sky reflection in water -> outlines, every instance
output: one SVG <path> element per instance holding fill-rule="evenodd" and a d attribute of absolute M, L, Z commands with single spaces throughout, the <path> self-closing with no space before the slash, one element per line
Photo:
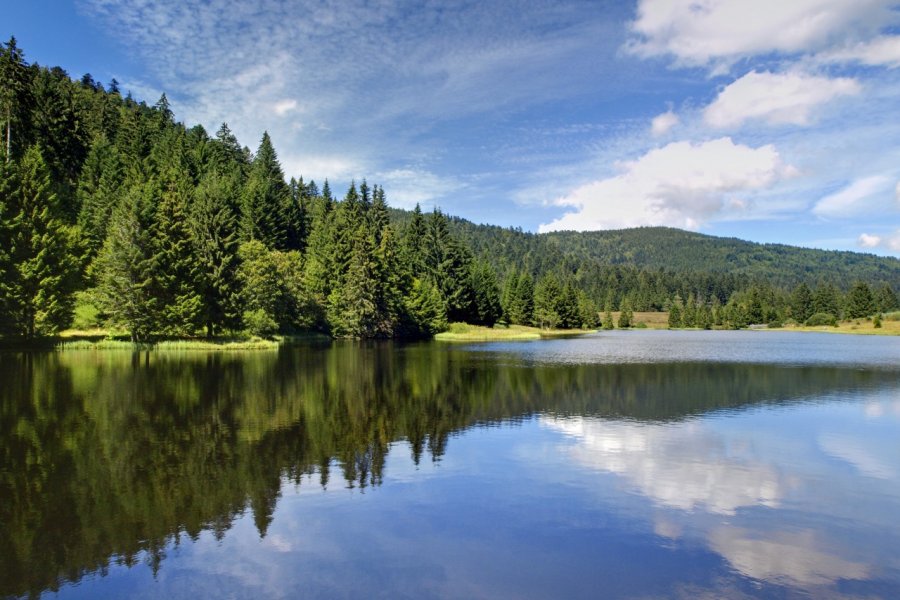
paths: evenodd
<path fill-rule="evenodd" d="M 58 417 L 55 401 L 75 402 L 85 410 L 57 428 L 77 446 L 86 466 L 68 467 L 55 493 L 71 503 L 87 503 L 82 486 L 116 499 L 128 520 L 137 519 L 127 501 L 142 497 L 145 519 L 156 520 L 157 536 L 135 541 L 105 512 L 52 531 L 34 505 L 53 501 L 34 491 L 25 505 L 11 495 L 3 516 L 16 525 L 3 541 L 29 569 L 28 580 L 0 557 L 2 592 L 17 594 L 53 576 L 62 580 L 58 598 L 349 597 L 420 598 L 759 597 L 900 598 L 900 443 L 899 340 L 752 334 L 705 339 L 706 360 L 695 341 L 703 336 L 648 332 L 624 335 L 459 348 L 433 344 L 285 349 L 278 356 L 190 361 L 159 357 L 146 362 L 68 354 L 25 368 L 20 358 L 0 357 L 0 366 L 20 398 L 27 389 Z M 172 473 L 160 476 L 157 465 L 136 479 L 103 465 L 125 451 L 103 439 L 143 439 L 146 448 L 168 448 Z M 27 413 L 9 390 L 1 395 L 7 416 L 2 438 L 11 458 L 25 423 L 45 431 L 51 415 Z M 48 553 L 64 541 L 113 560 L 100 572 L 73 552 L 61 559 L 69 575 L 47 573 L 36 538 Z M 188 484 L 200 468 L 211 470 L 202 493 L 236 499 L 197 507 Z M 141 490 L 147 476 L 154 488 L 169 489 L 175 509 Z M 7 490 L 35 484 L 34 475 L 14 472 Z M 139 548 L 133 567 L 115 563 L 123 548 Z M 40 450 L 53 466 L 65 462 L 48 443 Z M 196 457 L 206 443 L 221 462 Z M 213 418 L 226 435 L 208 438 Z M 124 491 L 110 480 L 117 476 L 129 481 Z M 25 376 L 37 369 L 45 386 Z M 322 456 L 326 457 L 331 478 L 323 478 Z M 71 565 L 80 563 L 84 572 L 72 578 Z"/>

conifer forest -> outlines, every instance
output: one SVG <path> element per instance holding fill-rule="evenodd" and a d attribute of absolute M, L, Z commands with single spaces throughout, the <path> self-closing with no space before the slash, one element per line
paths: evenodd
<path fill-rule="evenodd" d="M 443 214 L 439 209 L 406 211 L 389 208 L 388 190 L 363 178 L 341 191 L 298 175 L 287 178 L 267 132 L 252 151 L 223 123 L 214 133 L 176 121 L 165 94 L 151 105 L 122 91 L 115 79 L 103 85 L 88 74 L 76 79 L 61 69 L 29 64 L 13 37 L 0 50 L 0 337 L 29 340 L 50 336 L 72 327 L 104 327 L 124 331 L 136 343 L 163 337 L 211 337 L 243 333 L 260 336 L 317 331 L 336 337 L 363 338 L 429 337 L 457 321 L 486 325 L 505 323 L 555 328 L 597 328 L 605 311 L 668 311 L 671 327 L 742 327 L 749 324 L 867 316 L 896 309 L 900 260 L 864 255 L 767 246 L 651 228 L 625 231 L 608 243 L 592 234 L 536 234 L 473 223 Z M 651 250 L 667 243 L 662 262 Z M 708 259 L 712 250 L 723 259 L 715 265 Z"/>

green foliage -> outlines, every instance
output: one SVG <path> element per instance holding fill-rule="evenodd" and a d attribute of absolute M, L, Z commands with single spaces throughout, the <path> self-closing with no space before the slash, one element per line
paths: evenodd
<path fill-rule="evenodd" d="M 845 312 L 845 317 L 848 319 L 865 318 L 875 313 L 877 309 L 876 302 L 869 287 L 865 282 L 857 281 L 851 289 L 847 297 Z"/>
<path fill-rule="evenodd" d="M 882 324 L 881 313 L 876 313 L 873 319 L 873 327 L 877 329 L 882 328 Z"/>
<path fill-rule="evenodd" d="M 471 286 L 473 293 L 472 323 L 490 327 L 500 320 L 503 313 L 500 300 L 500 295 L 495 274 L 492 267 L 485 261 L 477 261 L 472 264 L 471 271 Z"/>
<path fill-rule="evenodd" d="M 820 312 L 812 315 L 806 320 L 805 324 L 808 326 L 837 326 L 837 318 L 834 314 Z"/>
<path fill-rule="evenodd" d="M 618 327 L 624 329 L 631 328 L 633 324 L 633 313 L 630 300 L 627 297 L 622 303 L 620 309 L 620 313 L 618 321 Z"/>
<path fill-rule="evenodd" d="M 8 204 L 6 219 L 9 224 L 9 281 L 8 311 L 13 332 L 26 338 L 52 334 L 68 326 L 71 321 L 74 302 L 73 294 L 78 284 L 80 265 L 76 257 L 75 232 L 65 222 L 62 209 L 51 187 L 49 171 L 38 147 L 32 146 L 25 154 L 18 167 L 17 188 L 5 198 Z"/>
<path fill-rule="evenodd" d="M 246 311 L 243 315 L 243 321 L 247 332 L 255 336 L 266 338 L 270 337 L 278 331 L 279 325 L 270 314 L 263 308 Z"/>

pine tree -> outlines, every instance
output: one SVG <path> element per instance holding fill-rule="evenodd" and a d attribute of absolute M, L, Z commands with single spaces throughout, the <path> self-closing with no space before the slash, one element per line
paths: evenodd
<path fill-rule="evenodd" d="M 12 243 L 11 236 L 12 232 L 10 226 L 13 207 L 16 203 L 12 195 L 18 193 L 15 163 L 7 162 L 3 156 L 6 148 L 0 148 L 0 335 L 13 333 L 15 329 L 11 311 L 14 287 L 14 270 L 10 252 Z"/>
<path fill-rule="evenodd" d="M 374 287 L 374 266 L 361 240 L 354 247 L 345 279 L 342 285 L 334 289 L 329 297 L 327 311 L 332 334 L 336 337 L 361 338 L 373 337 L 377 330 L 377 305 Z"/>
<path fill-rule="evenodd" d="M 595 302 L 583 291 L 579 290 L 578 295 L 578 302 L 580 322 L 580 327 L 584 329 L 596 329 L 600 326 L 599 310 Z"/>
<path fill-rule="evenodd" d="M 535 290 L 533 280 L 530 274 L 527 273 L 519 277 L 513 300 L 513 322 L 517 324 L 529 326 L 533 324 L 535 319 Z"/>
<path fill-rule="evenodd" d="M 612 313 L 612 300 L 608 297 L 605 308 L 605 312 L 602 321 L 602 328 L 605 330 L 613 330 L 615 326 Z"/>
<path fill-rule="evenodd" d="M 580 319 L 578 309 L 578 301 L 577 294 L 573 285 L 569 282 L 564 287 L 556 303 L 556 311 L 559 316 L 558 328 L 569 329 L 580 327 Z"/>
<path fill-rule="evenodd" d="M 305 286 L 317 305 L 324 307 L 331 293 L 334 283 L 334 275 L 336 271 L 334 236 L 333 232 L 335 215 L 335 206 L 329 194 L 317 202 L 313 211 L 311 229 L 306 255 L 304 278 Z"/>
<path fill-rule="evenodd" d="M 404 302 L 406 311 L 412 323 L 407 332 L 413 335 L 430 336 L 447 329 L 446 309 L 439 290 L 427 280 L 413 279 L 411 289 Z"/>
<path fill-rule="evenodd" d="M 447 308 L 448 318 L 451 322 L 472 320 L 473 292 L 469 275 L 470 256 L 467 249 L 458 242 L 450 233 L 447 218 L 436 208 L 427 221 L 424 242 L 424 260 L 426 269 L 431 280 L 440 290 Z"/>

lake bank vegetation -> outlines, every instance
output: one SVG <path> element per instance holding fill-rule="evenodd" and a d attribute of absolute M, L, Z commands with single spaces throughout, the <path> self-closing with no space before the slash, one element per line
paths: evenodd
<path fill-rule="evenodd" d="M 857 254 L 770 247 L 655 228 L 622 232 L 540 235 L 471 223 L 441 213 L 389 209 L 385 189 L 362 179 L 337 196 L 328 184 L 285 176 L 268 133 L 264 133 L 255 152 L 241 145 L 225 123 L 211 136 L 204 128 L 176 122 L 165 94 L 152 107 L 121 91 L 115 79 L 104 86 L 88 74 L 74 80 L 62 69 L 29 64 L 13 38 L 0 49 L 0 338 L 17 343 L 60 341 L 61 331 L 107 332 L 135 343 L 188 341 L 195 344 L 264 346 L 278 336 L 314 332 L 338 338 L 428 338 L 458 322 L 490 329 L 496 324 L 548 331 L 651 326 L 634 314 L 666 314 L 669 327 L 739 328 L 754 324 L 805 323 L 817 314 L 857 320 L 896 309 L 900 261 Z M 661 265 L 660 248 L 673 260 Z"/>

